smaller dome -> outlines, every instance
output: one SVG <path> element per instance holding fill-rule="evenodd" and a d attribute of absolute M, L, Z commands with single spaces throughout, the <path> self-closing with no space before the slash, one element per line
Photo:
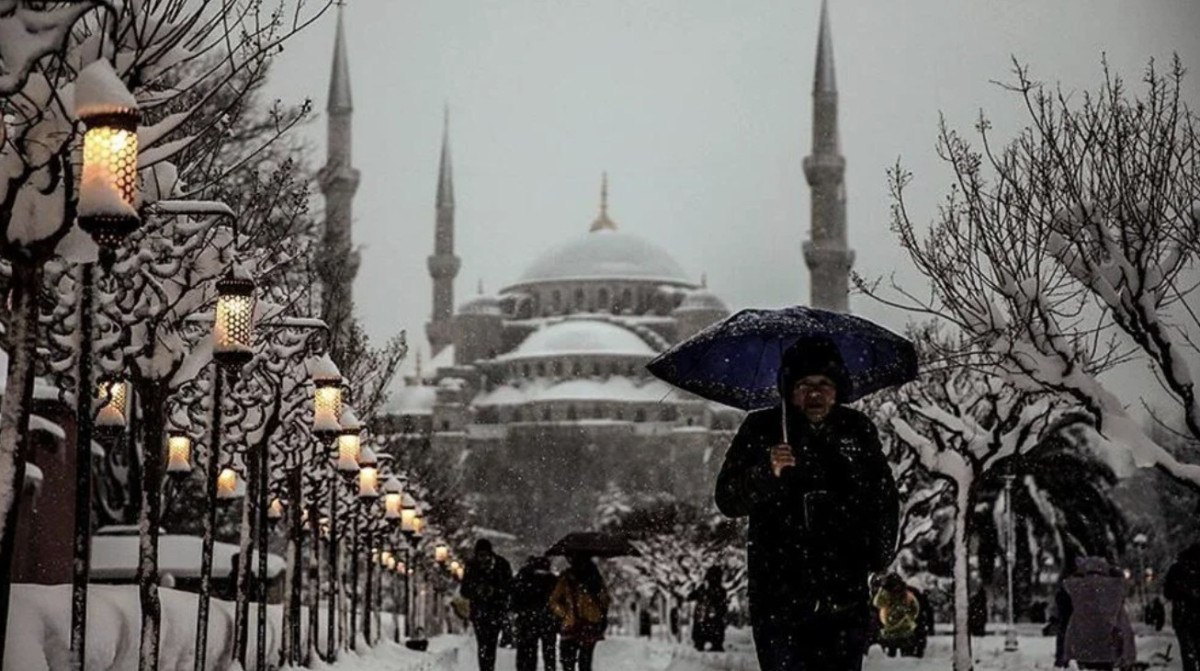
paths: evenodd
<path fill-rule="evenodd" d="M 464 315 L 476 315 L 501 316 L 501 309 L 499 299 L 493 296 L 487 295 L 478 295 L 459 306 L 457 314 Z"/>
<path fill-rule="evenodd" d="M 390 414 L 401 415 L 431 415 L 436 399 L 436 389 L 430 386 L 422 385 L 408 385 L 393 389 L 386 409 Z"/>
<path fill-rule="evenodd" d="M 534 357 L 572 355 L 612 355 L 652 357 L 658 353 L 640 337 L 628 329 L 612 323 L 591 319 L 574 319 L 559 322 L 543 327 L 532 333 L 512 352 L 503 356 L 498 360 L 507 360 Z"/>
<path fill-rule="evenodd" d="M 705 288 L 701 288 L 687 293 L 680 305 L 675 308 L 674 312 L 699 311 L 710 311 L 719 312 L 727 314 L 729 310 L 726 304 L 717 296 Z"/>

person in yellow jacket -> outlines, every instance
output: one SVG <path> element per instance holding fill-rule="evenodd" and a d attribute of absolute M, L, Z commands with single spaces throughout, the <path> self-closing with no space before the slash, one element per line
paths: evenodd
<path fill-rule="evenodd" d="M 591 671 L 595 644 L 604 638 L 611 598 L 600 572 L 591 558 L 585 555 L 573 554 L 568 557 L 570 565 L 560 575 L 550 598 L 550 610 L 560 619 L 560 657 L 564 671 Z"/>

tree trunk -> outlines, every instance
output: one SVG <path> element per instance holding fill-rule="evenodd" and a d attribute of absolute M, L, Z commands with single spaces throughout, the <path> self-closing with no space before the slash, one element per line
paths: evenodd
<path fill-rule="evenodd" d="M 302 524 L 301 510 L 303 498 L 303 485 L 301 468 L 297 465 L 289 474 L 289 495 L 291 502 L 289 510 L 292 564 L 293 569 L 290 577 L 291 588 L 287 610 L 290 614 L 289 625 L 286 636 L 290 642 L 290 656 L 287 661 L 294 665 L 301 662 L 300 646 L 301 619 L 301 600 L 303 588 L 303 552 L 304 530 Z"/>
<path fill-rule="evenodd" d="M 251 555 L 251 521 L 252 503 L 256 498 L 258 486 L 257 470 L 259 466 L 258 454 L 251 450 L 249 461 L 249 476 L 247 480 L 247 492 L 242 501 L 241 531 L 239 541 L 239 553 L 237 559 L 235 607 L 234 638 L 233 650 L 235 659 L 241 666 L 245 667 L 248 642 L 248 614 Z"/>
<path fill-rule="evenodd" d="M 320 533 L 320 508 L 315 502 L 309 509 L 309 522 L 311 533 L 311 540 L 309 550 L 308 600 L 308 635 L 306 649 L 305 666 L 312 666 L 314 656 L 320 657 L 320 648 L 318 644 L 320 594 L 321 590 L 320 571 L 321 538 Z"/>
<path fill-rule="evenodd" d="M 361 550 L 359 528 L 360 522 L 358 514 L 356 510 L 352 514 L 353 521 L 350 558 L 350 629 L 350 649 L 357 652 L 358 613 L 359 595 L 359 559 Z M 352 502 L 351 509 L 355 506 Z"/>
<path fill-rule="evenodd" d="M 69 665 L 72 671 L 83 671 L 85 666 L 88 589 L 90 562 L 92 481 L 91 452 L 93 415 L 92 410 L 92 370 L 93 264 L 87 263 L 80 268 L 79 324 L 76 399 L 74 535 L 73 543 L 72 606 Z"/>
<path fill-rule="evenodd" d="M 161 382 L 144 380 L 138 389 L 138 406 L 142 411 L 141 432 L 142 437 L 143 493 L 139 516 L 140 538 L 140 555 L 137 576 L 141 609 L 141 636 L 139 658 L 141 671 L 157 671 L 158 667 L 161 611 L 158 580 L 158 545 L 161 514 L 161 484 L 163 472 L 164 432 L 165 422 Z"/>
<path fill-rule="evenodd" d="M 954 562 L 953 568 L 954 586 L 954 622 L 953 671 L 971 671 L 973 667 L 969 626 L 969 549 L 968 545 L 971 495 L 971 484 L 959 482 L 957 486 L 956 497 L 955 524 L 953 540 Z"/>
<path fill-rule="evenodd" d="M 267 573 L 267 563 L 269 547 L 269 523 L 267 513 L 269 502 L 268 484 L 269 480 L 270 456 L 268 444 L 263 444 L 259 453 L 258 486 L 256 501 L 256 525 L 258 544 L 257 581 L 258 607 L 256 615 L 256 646 L 255 667 L 256 671 L 267 671 L 267 622 L 266 615 L 268 578 Z"/>
<path fill-rule="evenodd" d="M 222 429 L 222 402 L 224 373 L 218 365 L 213 364 L 212 411 L 208 455 L 206 466 L 204 484 L 205 493 L 204 500 L 206 507 L 204 518 L 201 563 L 201 579 L 198 597 L 198 609 L 194 664 L 195 671 L 205 671 L 206 665 L 208 625 L 211 596 L 211 585 L 217 506 L 216 493 L 219 470 Z"/>
<path fill-rule="evenodd" d="M 363 625 L 364 638 L 368 646 L 372 646 L 372 624 L 373 612 L 372 605 L 374 590 L 373 585 L 375 557 L 373 547 L 373 536 L 369 520 L 366 535 L 366 575 L 364 592 Z"/>
<path fill-rule="evenodd" d="M 326 663 L 336 663 L 337 655 L 336 629 L 337 611 L 337 597 L 339 593 L 340 579 L 338 568 L 338 547 L 337 530 L 338 514 L 337 507 L 339 482 L 335 479 L 339 476 L 336 473 L 330 483 L 329 551 L 329 598 L 327 608 L 327 616 Z"/>
<path fill-rule="evenodd" d="M 40 269 L 26 260 L 13 260 L 11 266 L 10 297 L 13 315 L 10 325 L 13 349 L 10 357 L 4 394 L 0 401 L 0 474 L 11 474 L 11 481 L 0 475 L 0 662 L 5 656 L 13 558 L 15 554 L 15 536 L 25 478 L 27 445 L 34 383 L 34 365 Z"/>

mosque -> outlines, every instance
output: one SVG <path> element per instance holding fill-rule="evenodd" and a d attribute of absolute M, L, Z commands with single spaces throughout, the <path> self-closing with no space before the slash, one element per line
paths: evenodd
<path fill-rule="evenodd" d="M 589 226 L 583 216 L 577 236 L 552 244 L 531 259 L 524 271 L 493 295 L 481 292 L 455 307 L 454 281 L 463 264 L 454 252 L 455 200 L 448 129 L 443 132 L 436 198 L 435 245 L 428 262 L 432 292 L 432 314 L 425 330 L 432 358 L 394 384 L 385 415 L 376 422 L 375 433 L 393 449 L 428 449 L 455 465 L 480 526 L 516 537 L 515 547 L 542 548 L 567 531 L 589 528 L 601 496 L 618 490 L 631 497 L 666 496 L 701 504 L 710 502 L 714 476 L 742 413 L 672 389 L 646 373 L 645 364 L 667 348 L 730 314 L 727 304 L 701 278 L 687 272 L 667 251 L 619 225 L 609 213 L 606 178 L 602 184 L 599 211 Z M 804 261 L 810 270 L 811 305 L 846 311 L 853 252 L 847 248 L 844 173 L 837 128 L 837 96 L 828 13 L 822 5 L 813 87 L 813 150 L 803 164 L 812 195 L 811 237 L 803 246 Z M 327 200 L 326 237 L 349 249 L 350 203 L 358 181 L 349 154 L 351 106 L 345 40 L 339 16 L 329 100 L 329 159 L 322 184 Z"/>

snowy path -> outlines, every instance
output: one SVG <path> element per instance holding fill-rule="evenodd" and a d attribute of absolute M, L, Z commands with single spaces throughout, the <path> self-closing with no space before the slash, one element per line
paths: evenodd
<path fill-rule="evenodd" d="M 673 646 L 667 643 L 618 637 L 609 639 L 597 645 L 593 668 L 597 671 L 666 671 L 671 666 Z M 459 662 L 453 671 L 479 671 L 476 659 L 476 649 L 473 641 L 467 641 L 460 650 Z M 498 653 L 496 671 L 512 671 L 515 667 L 515 650 L 501 648 Z"/>

